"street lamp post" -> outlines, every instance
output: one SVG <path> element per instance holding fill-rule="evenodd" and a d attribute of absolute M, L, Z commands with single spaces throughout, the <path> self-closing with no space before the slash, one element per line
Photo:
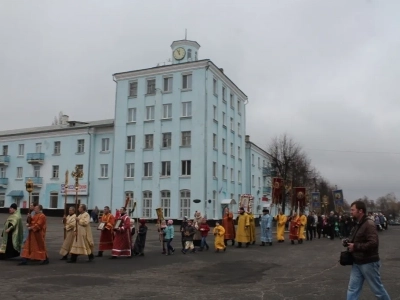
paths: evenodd
<path fill-rule="evenodd" d="M 34 185 L 32 180 L 30 177 L 26 182 L 26 191 L 27 191 L 29 195 L 28 204 L 28 211 L 27 222 L 30 226 L 32 219 L 30 211 L 31 199 L 31 193 L 32 195 Z M 28 240 L 29 247 L 28 251 L 30 254 L 30 249 L 31 245 L 30 240 L 31 235 L 32 234 L 28 233 L 28 237 L 29 241 Z"/>
<path fill-rule="evenodd" d="M 71 175 L 75 180 L 75 189 L 76 193 L 75 197 L 76 215 L 78 215 L 78 198 L 79 182 L 79 178 L 80 180 L 83 176 L 83 171 L 78 167 L 80 166 L 76 165 L 75 170 Z M 78 232 L 78 219 L 76 222 L 76 240 L 77 242 Z"/>

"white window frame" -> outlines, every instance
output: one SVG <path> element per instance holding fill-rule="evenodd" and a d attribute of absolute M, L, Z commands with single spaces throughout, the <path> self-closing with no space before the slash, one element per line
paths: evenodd
<path fill-rule="evenodd" d="M 145 141 L 144 149 L 148 149 L 147 150 L 153 149 L 154 145 L 154 135 L 152 134 L 147 134 L 145 135 L 145 139 L 144 143 Z"/>
<path fill-rule="evenodd" d="M 241 159 L 241 148 L 242 147 L 238 146 L 238 158 Z"/>
<path fill-rule="evenodd" d="M 102 138 L 101 145 L 102 149 L 101 147 L 102 150 L 100 151 L 104 152 L 108 152 L 110 150 L 109 146 L 110 148 L 110 138 Z"/>
<path fill-rule="evenodd" d="M 42 143 L 36 143 L 35 149 L 36 151 L 36 153 L 42 153 Z"/>
<path fill-rule="evenodd" d="M 143 217 L 148 219 L 152 217 L 152 192 L 147 190 L 148 191 L 143 191 L 143 195 L 142 210 L 142 215 Z"/>
<path fill-rule="evenodd" d="M 138 93 L 138 82 L 136 81 L 133 81 L 129 82 L 129 97 L 132 98 L 136 98 Z"/>
<path fill-rule="evenodd" d="M 128 123 L 135 123 L 137 120 L 136 121 L 137 109 L 135 108 L 128 108 Z"/>
<path fill-rule="evenodd" d="M 254 154 L 252 154 L 251 159 L 252 166 L 255 166 L 255 158 Z"/>
<path fill-rule="evenodd" d="M 222 179 L 224 180 L 228 179 L 225 177 L 227 177 L 226 170 L 226 166 L 224 165 L 222 165 Z"/>
<path fill-rule="evenodd" d="M 218 149 L 218 141 L 217 134 L 213 134 L 213 149 Z"/>
<path fill-rule="evenodd" d="M 8 145 L 3 145 L 2 150 L 3 150 L 3 154 L 4 156 L 8 155 Z"/>
<path fill-rule="evenodd" d="M 223 153 L 226 153 L 227 151 L 226 143 L 226 139 L 224 137 L 222 140 L 222 149 Z"/>
<path fill-rule="evenodd" d="M 186 215 L 186 217 L 191 218 L 190 209 L 191 195 L 191 191 L 186 189 L 182 190 L 180 190 L 180 219 L 183 219 Z"/>
<path fill-rule="evenodd" d="M 171 161 L 162 161 L 161 164 L 161 177 L 170 177 L 171 175 Z"/>
<path fill-rule="evenodd" d="M 238 135 L 241 136 L 241 124 L 242 123 L 238 122 Z"/>
<path fill-rule="evenodd" d="M 241 180 L 241 172 L 242 171 L 238 170 L 238 181 L 237 179 L 238 183 L 239 183 L 243 182 Z"/>
<path fill-rule="evenodd" d="M 151 178 L 152 177 L 153 169 L 153 163 L 151 162 L 145 162 L 143 165 L 143 177 L 147 178 Z"/>
<path fill-rule="evenodd" d="M 215 78 L 213 78 L 213 94 L 216 96 L 218 96 L 218 80 Z"/>
<path fill-rule="evenodd" d="M 172 133 L 170 132 L 164 132 L 166 133 L 162 133 L 162 148 L 166 149 L 171 148 L 172 142 Z"/>
<path fill-rule="evenodd" d="M 233 110 L 234 108 L 234 94 L 231 93 L 230 96 L 230 106 Z"/>
<path fill-rule="evenodd" d="M 192 74 L 182 74 L 182 90 L 191 90 L 192 88 Z"/>
<path fill-rule="evenodd" d="M 77 142 L 77 153 L 84 153 L 85 144 L 85 140 L 83 139 L 78 139 Z"/>
<path fill-rule="evenodd" d="M 217 106 L 214 105 L 213 108 L 213 117 L 214 121 L 217 121 L 218 119 Z"/>
<path fill-rule="evenodd" d="M 251 179 L 252 183 L 252 187 L 255 187 L 255 177 L 253 174 Z"/>
<path fill-rule="evenodd" d="M 6 167 L 0 167 L 0 178 L 7 178 L 6 171 Z"/>
<path fill-rule="evenodd" d="M 223 126 L 226 127 L 226 113 L 224 112 L 223 111 L 222 116 Z"/>
<path fill-rule="evenodd" d="M 171 76 L 166 76 L 164 77 L 163 78 L 163 91 L 164 93 L 168 93 L 172 92 L 173 86 L 173 77 Z"/>
<path fill-rule="evenodd" d="M 182 160 L 181 163 L 181 176 L 191 176 L 191 160 Z"/>
<path fill-rule="evenodd" d="M 108 164 L 101 164 L 100 167 L 100 178 L 108 178 Z"/>
<path fill-rule="evenodd" d="M 241 115 L 241 101 L 239 98 L 237 101 L 237 110 L 239 115 Z"/>
<path fill-rule="evenodd" d="M 133 163 L 126 163 L 125 166 L 125 178 L 134 178 L 135 164 Z"/>
<path fill-rule="evenodd" d="M 23 177 L 23 167 L 17 167 L 17 173 L 16 178 L 18 179 L 22 179 Z"/>
<path fill-rule="evenodd" d="M 231 182 L 234 182 L 235 181 L 234 174 L 235 176 L 234 172 L 234 168 L 231 168 L 231 173 L 230 178 L 231 176 Z"/>
<path fill-rule="evenodd" d="M 150 78 L 146 80 L 146 94 L 149 95 L 154 95 L 156 92 L 156 79 L 154 78 Z"/>
<path fill-rule="evenodd" d="M 19 144 L 18 147 L 18 156 L 24 156 L 24 144 Z"/>
<path fill-rule="evenodd" d="M 258 177 L 258 186 L 260 189 L 261 185 L 261 179 L 262 178 Z"/>
<path fill-rule="evenodd" d="M 41 177 L 40 174 L 40 166 L 33 166 L 33 171 L 34 177 Z"/>
<path fill-rule="evenodd" d="M 182 117 L 191 117 L 192 115 L 192 102 L 182 102 Z"/>
<path fill-rule="evenodd" d="M 258 159 L 258 168 L 261 168 L 261 160 L 259 156 Z"/>
<path fill-rule="evenodd" d="M 169 190 L 162 190 L 164 191 L 160 191 L 160 206 L 162 209 L 164 218 L 170 218 L 171 214 L 170 215 L 171 209 L 171 191 Z"/>
<path fill-rule="evenodd" d="M 135 150 L 135 135 L 131 135 L 133 136 L 127 136 L 127 139 L 126 150 Z"/>
<path fill-rule="evenodd" d="M 192 146 L 191 145 L 191 131 L 182 131 L 181 134 L 181 146 L 186 147 Z"/>
<path fill-rule="evenodd" d="M 61 141 L 55 141 L 54 144 L 53 154 L 56 155 L 62 154 L 61 153 Z"/>
<path fill-rule="evenodd" d="M 59 177 L 59 165 L 53 165 L 52 168 L 52 178 L 54 179 L 58 179 Z"/>
<path fill-rule="evenodd" d="M 161 118 L 166 119 L 172 119 L 172 104 L 163 104 L 163 117 Z"/>
<path fill-rule="evenodd" d="M 50 195 L 49 204 L 49 208 L 53 209 L 57 209 L 58 207 L 59 194 L 56 192 L 51 192 Z M 55 201 L 56 205 L 54 205 L 53 201 Z"/>
<path fill-rule="evenodd" d="M 226 102 L 226 87 L 224 86 L 222 86 L 222 98 L 223 102 L 227 103 Z"/>
<path fill-rule="evenodd" d="M 5 207 L 5 193 L 0 193 L 0 207 Z"/>
<path fill-rule="evenodd" d="M 234 131 L 234 120 L 231 116 L 230 121 L 230 127 L 231 131 Z"/>
<path fill-rule="evenodd" d="M 217 177 L 217 162 L 213 162 L 213 170 L 212 168 L 213 173 L 213 177 Z"/>
<path fill-rule="evenodd" d="M 216 190 L 213 191 L 212 207 L 213 211 L 212 212 L 212 218 L 217 218 L 217 210 L 216 206 L 217 207 L 216 203 L 217 203 L 218 194 Z"/>
<path fill-rule="evenodd" d="M 234 143 L 232 143 L 230 144 L 230 148 L 231 156 L 235 157 L 234 156 Z"/>
<path fill-rule="evenodd" d="M 146 117 L 145 121 L 154 121 L 155 111 L 155 106 L 146 106 Z"/>

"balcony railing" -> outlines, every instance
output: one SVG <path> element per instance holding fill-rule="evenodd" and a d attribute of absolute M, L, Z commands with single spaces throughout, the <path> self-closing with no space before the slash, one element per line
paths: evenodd
<path fill-rule="evenodd" d="M 10 160 L 10 156 L 8 155 L 0 155 L 0 165 L 4 166 L 9 164 Z"/>
<path fill-rule="evenodd" d="M 262 168 L 263 176 L 270 176 L 271 171 L 270 170 L 268 167 L 264 167 Z"/>
<path fill-rule="evenodd" d="M 270 194 L 271 192 L 271 187 L 263 187 L 263 194 Z"/>
<path fill-rule="evenodd" d="M 8 184 L 8 178 L 0 178 L 0 188 L 7 188 Z"/>
<path fill-rule="evenodd" d="M 43 183 L 43 177 L 26 177 L 25 180 L 26 183 L 30 178 L 33 182 L 34 186 L 39 187 L 41 187 Z"/>
<path fill-rule="evenodd" d="M 45 154 L 43 153 L 27 153 L 27 161 L 28 163 L 37 164 L 42 164 L 44 162 L 44 158 Z"/>

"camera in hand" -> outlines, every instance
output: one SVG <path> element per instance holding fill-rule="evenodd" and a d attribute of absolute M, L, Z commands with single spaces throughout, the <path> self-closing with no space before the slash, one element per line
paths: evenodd
<path fill-rule="evenodd" d="M 344 247 L 348 247 L 349 241 L 349 239 L 347 238 L 342 240 L 342 244 Z"/>

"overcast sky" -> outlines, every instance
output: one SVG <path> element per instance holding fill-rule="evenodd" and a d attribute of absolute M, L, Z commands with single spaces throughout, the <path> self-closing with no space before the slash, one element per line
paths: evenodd
<path fill-rule="evenodd" d="M 255 143 L 266 149 L 273 136 L 287 133 L 303 146 L 317 169 L 332 183 L 343 189 L 345 198 L 350 201 L 365 195 L 373 199 L 391 192 L 400 195 L 399 177 L 400 163 L 400 0 L 346 0 L 324 1 L 320 0 L 228 1 L 136 1 L 130 0 L 28 1 L 0 0 L 0 130 L 50 125 L 54 117 L 61 110 L 75 120 L 87 121 L 114 117 L 115 84 L 112 80 L 112 73 L 152 67 L 171 58 L 171 41 L 183 39 L 186 27 L 189 39 L 197 41 L 201 45 L 199 59 L 210 59 L 226 73 L 249 97 L 247 108 L 247 132 Z"/>

